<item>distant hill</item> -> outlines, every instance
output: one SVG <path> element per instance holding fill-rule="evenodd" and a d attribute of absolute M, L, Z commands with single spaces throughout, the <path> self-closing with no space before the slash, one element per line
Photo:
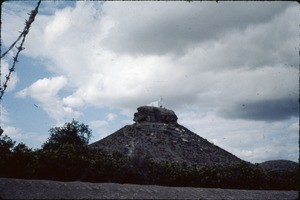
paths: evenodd
<path fill-rule="evenodd" d="M 275 190 L 278 189 L 288 190 L 292 189 L 294 190 L 299 189 L 299 167 L 298 163 L 292 161 L 286 160 L 271 160 L 259 164 L 259 167 L 263 170 L 267 177 L 269 187 Z"/>
<path fill-rule="evenodd" d="M 265 171 L 294 171 L 298 170 L 299 166 L 299 164 L 295 162 L 287 160 L 272 160 L 264 162 L 263 162 L 258 165 Z"/>
<path fill-rule="evenodd" d="M 207 141 L 207 140 L 192 132 L 183 126 L 177 123 L 177 117 L 174 111 L 163 108 L 148 106 L 143 106 L 138 108 L 138 112 L 134 114 L 134 124 L 125 126 L 119 130 L 103 139 L 89 145 L 92 148 L 98 148 L 110 152 L 114 152 L 116 151 L 132 158 L 135 157 L 141 158 L 145 157 L 160 161 L 169 161 L 178 163 L 182 163 L 184 162 L 189 165 L 195 164 L 200 165 L 226 164 L 235 163 L 235 164 L 245 162 L 234 155 L 219 147 Z"/>

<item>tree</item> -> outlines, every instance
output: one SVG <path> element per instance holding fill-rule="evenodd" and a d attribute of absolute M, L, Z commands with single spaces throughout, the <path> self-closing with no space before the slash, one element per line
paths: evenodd
<path fill-rule="evenodd" d="M 16 142 L 12 140 L 9 136 L 5 135 L 1 136 L 0 137 L 0 157 L 1 155 L 0 164 L 0 176 L 3 177 L 9 177 L 12 171 L 11 166 L 11 159 L 13 155 L 12 152 L 12 150 Z"/>
<path fill-rule="evenodd" d="M 1 155 L 11 152 L 11 151 L 14 146 L 16 142 L 12 140 L 9 136 L 5 135 L 4 136 L 0 136 L 0 151 Z"/>
<path fill-rule="evenodd" d="M 36 161 L 34 151 L 26 146 L 24 143 L 20 143 L 14 147 L 12 151 L 12 157 L 10 162 L 11 168 L 13 170 L 13 174 L 12 172 L 11 177 L 18 178 L 33 178 L 35 174 L 35 167 Z"/>
<path fill-rule="evenodd" d="M 73 119 L 72 121 L 64 124 L 64 126 L 51 128 L 49 131 L 50 132 L 50 136 L 46 142 L 42 145 L 42 149 L 44 150 L 53 149 L 57 149 L 63 145 L 70 144 L 68 145 L 81 146 L 87 146 L 91 137 L 91 132 L 93 132 L 89 129 L 88 125 L 83 124 L 79 124 L 79 122 Z"/>
<path fill-rule="evenodd" d="M 91 137 L 91 131 L 88 126 L 89 125 L 81 124 L 77 121 L 73 120 L 72 121 L 64 124 L 64 126 L 52 128 L 49 130 L 50 136 L 46 142 L 42 145 L 42 149 L 38 152 L 39 158 L 40 167 L 39 172 L 39 177 L 47 179 L 51 179 L 67 181 L 75 180 L 79 179 L 84 172 L 86 168 L 90 165 L 90 160 L 89 155 L 88 144 Z"/>

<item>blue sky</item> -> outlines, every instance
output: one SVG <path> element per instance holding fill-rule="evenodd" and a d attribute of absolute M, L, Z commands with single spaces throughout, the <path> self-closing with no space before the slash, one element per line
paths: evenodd
<path fill-rule="evenodd" d="M 22 51 L 11 81 L 2 101 L 2 127 L 6 134 L 18 142 L 23 142 L 33 148 L 39 148 L 49 135 L 49 129 L 74 119 L 89 125 L 93 132 L 92 143 L 116 131 L 125 125 L 133 123 L 132 119 L 137 107 L 156 101 L 162 96 L 166 108 L 174 110 L 178 117 L 178 122 L 202 137 L 245 160 L 252 162 L 261 162 L 274 159 L 298 160 L 299 119 L 298 115 L 299 31 L 299 5 L 293 2 L 150 2 L 42 1 L 38 15 L 31 28 L 24 45 L 26 49 Z M 36 5 L 36 1 L 9 1 L 2 4 L 1 49 L 3 53 L 17 37 L 29 13 Z M 1 59 L 2 80 L 11 65 L 13 52 Z"/>

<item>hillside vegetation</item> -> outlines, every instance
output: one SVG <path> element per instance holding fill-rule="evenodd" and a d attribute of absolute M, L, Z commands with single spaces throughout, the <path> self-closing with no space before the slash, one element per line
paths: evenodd
<path fill-rule="evenodd" d="M 180 163 L 156 160 L 150 157 L 138 155 L 131 157 L 126 156 L 117 152 L 106 152 L 100 149 L 89 148 L 88 143 L 91 136 L 91 130 L 85 125 L 73 120 L 61 127 L 50 128 L 50 136 L 40 149 L 33 150 L 21 143 L 17 145 L 7 136 L 1 136 L 0 141 L 0 151 L 1 155 L 0 166 L 0 177 L 28 179 L 42 179 L 64 181 L 71 181 L 108 182 L 123 183 L 146 184 L 170 186 L 182 186 L 243 189 L 294 190 L 298 190 L 299 175 L 298 170 L 265 171 L 257 164 L 246 163 L 207 165 L 188 165 L 184 162 Z"/>

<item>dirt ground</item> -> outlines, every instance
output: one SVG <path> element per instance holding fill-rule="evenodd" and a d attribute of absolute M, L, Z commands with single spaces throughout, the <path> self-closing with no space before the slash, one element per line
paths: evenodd
<path fill-rule="evenodd" d="M 185 187 L 168 187 L 153 185 L 139 185 L 127 184 L 105 183 L 72 182 L 63 182 L 43 180 L 30 180 L 16 179 L 0 178 L 0 197 L 3 199 L 202 199 L 206 200 L 211 199 L 215 200 L 216 199 L 264 199 L 280 200 L 287 199 L 297 199 L 299 193 L 295 191 L 277 191 L 255 190 L 214 189 Z"/>

